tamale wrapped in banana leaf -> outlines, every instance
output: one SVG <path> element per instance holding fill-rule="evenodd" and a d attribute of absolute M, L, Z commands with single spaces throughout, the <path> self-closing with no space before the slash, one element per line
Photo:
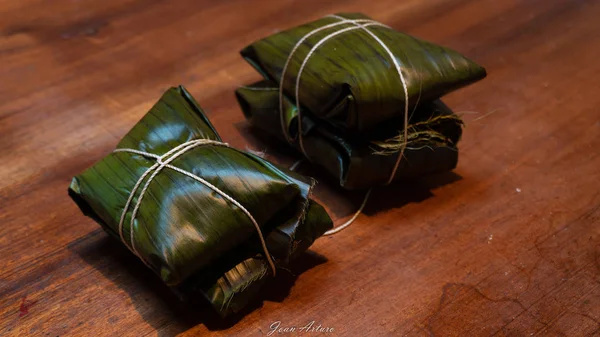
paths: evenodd
<path fill-rule="evenodd" d="M 119 143 L 116 150 L 74 178 L 69 188 L 69 194 L 84 213 L 94 219 L 110 234 L 120 240 L 183 299 L 200 295 L 207 299 L 222 316 L 241 310 L 258 292 L 267 279 L 309 247 L 315 239 L 333 226 L 331 220 L 323 208 L 309 198 L 314 184 L 312 180 L 277 166 L 256 155 L 231 148 L 223 142 L 197 103 L 183 87 L 169 89 L 150 110 Z"/>
<path fill-rule="evenodd" d="M 318 163 L 339 179 L 341 186 L 350 189 L 365 188 L 388 183 L 393 180 L 448 171 L 456 166 L 458 155 L 457 144 L 462 132 L 462 120 L 439 100 L 441 96 L 486 77 L 485 69 L 453 50 L 398 32 L 359 13 L 332 15 L 273 35 L 253 43 L 241 51 L 242 56 L 263 76 L 265 80 L 238 89 L 236 95 L 245 116 L 258 128 L 283 139 L 300 150 L 310 161 Z"/>

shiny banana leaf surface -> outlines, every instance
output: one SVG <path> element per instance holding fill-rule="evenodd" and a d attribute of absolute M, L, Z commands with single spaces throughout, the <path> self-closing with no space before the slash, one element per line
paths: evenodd
<path fill-rule="evenodd" d="M 241 209 L 206 185 L 176 170 L 165 168 L 154 176 L 140 202 L 141 188 L 136 189 L 131 203 L 139 208 L 132 222 L 133 206 L 127 208 L 122 222 L 121 218 L 131 193 L 139 179 L 144 185 L 152 176 L 143 174 L 157 162 L 156 157 L 130 152 L 113 152 L 74 178 L 69 188 L 69 194 L 84 213 L 100 224 L 107 232 L 131 247 L 133 242 L 138 256 L 168 285 L 182 297 L 203 295 L 222 316 L 238 311 L 254 296 L 272 273 L 259 240 L 258 231 L 250 219 Z M 260 229 L 271 257 L 278 267 L 287 265 L 293 257 L 307 249 L 312 242 L 333 226 L 330 218 L 321 206 L 309 199 L 314 182 L 298 174 L 278 167 L 258 156 L 226 146 L 197 103 L 183 87 L 169 89 L 150 110 L 117 145 L 117 149 L 132 149 L 159 156 L 164 155 L 177 146 L 196 140 L 210 140 L 214 142 L 195 147 L 172 160 L 170 165 L 202 178 L 236 201 L 252 215 Z"/>
<path fill-rule="evenodd" d="M 385 126 L 380 126 L 377 132 L 358 135 L 342 131 L 308 114 L 303 114 L 302 119 L 304 148 L 310 161 L 319 165 L 339 180 L 340 185 L 347 189 L 361 189 L 385 184 L 392 174 L 399 155 L 398 148 L 405 145 L 402 139 L 397 139 L 401 121 L 393 120 Z M 456 146 L 462 134 L 462 122 L 440 99 L 429 102 L 423 102 L 413 111 L 408 130 L 408 138 L 402 159 L 394 176 L 394 180 L 410 178 L 449 171 L 456 166 L 458 158 L 458 150 Z M 236 92 L 236 96 L 245 116 L 253 126 L 285 142 L 285 138 L 281 126 L 278 89 L 275 83 L 268 81 L 262 81 L 252 85 L 238 88 Z M 297 131 L 297 107 L 284 95 L 283 105 L 285 114 L 290 116 L 285 125 L 289 134 L 293 135 L 293 146 L 299 150 Z"/>
<path fill-rule="evenodd" d="M 241 54 L 264 78 L 282 86 L 283 92 L 296 105 L 297 99 L 302 109 L 310 112 L 313 116 L 347 132 L 358 133 L 372 132 L 391 119 L 403 115 L 406 99 L 411 108 L 422 102 L 428 102 L 437 99 L 445 94 L 481 79 L 487 75 L 485 69 L 456 51 L 416 38 L 370 20 L 367 16 L 358 13 L 346 14 L 333 15 L 275 34 L 253 43 L 242 50 Z M 400 68 L 408 93 L 407 98 L 396 65 Z M 292 116 L 284 116 L 288 121 Z"/>

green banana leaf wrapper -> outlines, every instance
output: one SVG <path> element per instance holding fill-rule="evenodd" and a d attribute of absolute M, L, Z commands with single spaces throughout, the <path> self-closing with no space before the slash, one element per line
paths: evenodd
<path fill-rule="evenodd" d="M 338 180 L 341 186 L 347 189 L 362 189 L 384 184 L 389 180 L 398 159 L 398 147 L 403 145 L 402 139 L 398 136 L 397 121 L 381 127 L 378 135 L 367 134 L 359 136 L 343 132 L 306 114 L 302 116 L 304 149 L 312 162 L 317 163 Z M 408 132 L 409 138 L 401 160 L 394 176 L 395 180 L 411 178 L 450 171 L 456 166 L 458 159 L 458 150 L 456 145 L 462 135 L 462 122 L 442 101 L 437 100 L 420 104 L 414 112 Z M 253 126 L 283 141 L 285 137 L 281 128 L 279 109 L 279 95 L 274 83 L 267 81 L 262 81 L 249 86 L 237 88 L 236 96 L 245 116 Z M 288 99 L 284 97 L 284 112 L 295 117 L 296 106 Z M 295 138 L 293 145 L 298 149 L 296 119 L 291 119 L 292 123 L 288 125 L 290 134 Z"/>
<path fill-rule="evenodd" d="M 372 24 L 369 17 L 358 13 L 330 16 L 275 34 L 253 43 L 242 50 L 241 55 L 263 76 L 265 80 L 238 89 L 236 95 L 244 114 L 256 127 L 285 140 L 299 149 L 298 124 L 302 123 L 302 138 L 306 156 L 310 161 L 318 163 L 339 179 L 341 185 L 348 189 L 366 188 L 387 183 L 391 177 L 395 180 L 449 171 L 455 167 L 458 159 L 457 143 L 462 133 L 462 120 L 439 100 L 441 96 L 484 78 L 487 74 L 484 68 L 453 50 L 408 35 L 379 24 Z M 357 22 L 367 27 L 388 49 L 401 69 L 403 82 L 390 55 L 376 39 L 363 29 L 357 26 Z M 404 114 L 407 101 L 409 109 L 408 138 L 404 139 Z M 297 101 L 301 103 L 302 121 L 298 121 Z M 394 170 L 399 155 L 403 156 L 395 175 Z M 283 109 L 279 109 L 281 89 Z M 406 85 L 407 97 L 402 83 Z M 297 78 L 302 68 L 301 79 Z"/>
<path fill-rule="evenodd" d="M 125 244 L 130 248 L 132 236 L 139 256 L 174 292 L 184 299 L 203 295 L 222 317 L 239 311 L 253 299 L 272 274 L 259 240 L 257 230 L 249 218 L 240 209 L 205 185 L 177 171 L 164 168 L 150 183 L 131 226 L 132 207 L 128 208 L 122 227 Z M 228 147 L 209 144 L 191 149 L 175 159 L 170 164 L 204 179 L 237 201 L 253 216 L 259 226 L 269 252 L 277 267 L 284 267 L 295 257 L 306 250 L 319 236 L 332 227 L 331 220 L 323 208 L 309 198 L 315 181 L 278 167 L 256 155 Z M 157 161 L 141 154 L 126 152 L 113 152 L 74 178 L 69 186 L 69 194 L 84 213 L 100 224 L 106 232 L 120 240 L 119 229 L 120 218 L 130 194 L 138 180 Z M 197 103 L 183 87 L 169 89 L 143 118 L 126 134 L 116 147 L 135 149 L 160 156 L 181 144 L 198 139 L 221 141 L 220 137 Z M 139 187 L 132 200 L 135 205 L 141 192 Z"/>

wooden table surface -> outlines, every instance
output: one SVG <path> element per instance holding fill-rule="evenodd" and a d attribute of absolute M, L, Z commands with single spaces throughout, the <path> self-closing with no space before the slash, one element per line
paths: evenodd
<path fill-rule="evenodd" d="M 312 321 L 334 332 L 310 332 L 303 335 L 370 336 L 530 336 L 583 336 L 600 334 L 600 0 L 426 0 L 180 1 L 134 0 L 88 1 L 0 0 L 0 336 L 23 336 L 268 335 L 274 323 L 299 328 Z M 377 189 L 365 211 L 349 229 L 335 236 L 319 239 L 286 275 L 280 276 L 263 296 L 265 300 L 243 314 L 220 323 L 207 308 L 182 306 L 151 272 L 77 209 L 66 193 L 70 178 L 107 154 L 168 86 L 183 84 L 196 96 L 225 140 L 236 147 L 266 150 L 269 159 L 287 165 L 295 161 L 283 149 L 264 143 L 244 121 L 233 95 L 234 88 L 260 78 L 237 52 L 255 39 L 333 12 L 360 11 L 395 28 L 456 49 L 485 66 L 490 76 L 481 82 L 445 97 L 446 104 L 463 114 L 467 124 L 460 148 L 460 161 L 454 173 Z M 316 195 L 335 219 L 342 220 L 356 210 L 363 193 L 348 193 L 336 188 L 317 170 L 304 167 L 303 172 L 316 175 L 320 182 Z"/>

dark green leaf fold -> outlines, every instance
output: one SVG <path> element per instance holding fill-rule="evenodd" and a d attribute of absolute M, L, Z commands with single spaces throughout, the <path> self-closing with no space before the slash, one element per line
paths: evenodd
<path fill-rule="evenodd" d="M 302 115 L 305 134 L 303 138 L 304 147 L 311 161 L 319 165 L 339 180 L 340 185 L 348 189 L 361 189 L 383 184 L 389 179 L 398 157 L 398 145 L 402 146 L 402 140 L 394 140 L 398 135 L 397 127 L 380 128 L 381 135 L 352 135 L 336 129 L 325 123 L 320 122 L 309 114 Z M 415 112 L 409 132 L 409 141 L 395 175 L 395 179 L 403 179 L 450 171 L 455 167 L 458 159 L 458 150 L 456 145 L 462 133 L 462 122 L 451 111 L 448 107 L 439 100 L 419 105 Z M 235 94 L 245 115 L 252 125 L 281 140 L 286 141 L 280 125 L 278 92 L 274 90 L 260 90 L 274 86 L 271 82 L 263 81 L 250 86 L 239 88 Z M 295 116 L 295 106 L 285 97 L 283 106 L 287 114 Z M 298 120 L 292 119 L 289 128 L 293 129 Z M 293 144 L 298 149 L 297 138 Z"/>

